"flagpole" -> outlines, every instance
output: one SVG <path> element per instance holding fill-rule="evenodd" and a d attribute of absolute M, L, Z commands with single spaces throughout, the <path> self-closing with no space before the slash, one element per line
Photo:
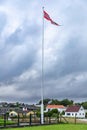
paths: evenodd
<path fill-rule="evenodd" d="M 44 108 L 43 99 L 44 95 L 43 97 L 44 85 L 44 7 L 42 7 L 43 14 L 42 12 L 43 16 L 42 14 L 42 75 L 41 88 L 41 124 L 44 124 Z"/>

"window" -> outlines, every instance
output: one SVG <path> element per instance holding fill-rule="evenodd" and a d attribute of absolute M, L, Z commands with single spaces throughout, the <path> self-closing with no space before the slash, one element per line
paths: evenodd
<path fill-rule="evenodd" d="M 50 109 L 47 110 L 50 111 Z"/>
<path fill-rule="evenodd" d="M 70 115 L 70 113 L 67 113 L 67 115 Z"/>

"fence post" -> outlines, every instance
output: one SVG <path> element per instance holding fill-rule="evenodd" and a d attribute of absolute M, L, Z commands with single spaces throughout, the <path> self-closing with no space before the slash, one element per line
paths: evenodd
<path fill-rule="evenodd" d="M 76 112 L 75 114 L 75 125 L 76 123 Z"/>
<path fill-rule="evenodd" d="M 32 115 L 30 113 L 30 126 L 32 122 Z"/>
<path fill-rule="evenodd" d="M 19 118 L 19 112 L 18 115 L 18 127 L 19 125 L 19 120 L 20 116 Z"/>
<path fill-rule="evenodd" d="M 60 124 L 61 122 L 61 114 L 59 115 L 60 119 Z"/>
<path fill-rule="evenodd" d="M 51 117 L 49 115 L 49 125 L 51 122 Z"/>
<path fill-rule="evenodd" d="M 4 127 L 6 127 L 6 113 L 4 113 Z"/>
<path fill-rule="evenodd" d="M 45 114 L 44 116 L 44 125 L 45 123 Z"/>
<path fill-rule="evenodd" d="M 40 125 L 41 123 L 41 113 L 40 115 Z"/>
<path fill-rule="evenodd" d="M 57 123 L 59 123 L 59 113 L 57 116 Z"/>

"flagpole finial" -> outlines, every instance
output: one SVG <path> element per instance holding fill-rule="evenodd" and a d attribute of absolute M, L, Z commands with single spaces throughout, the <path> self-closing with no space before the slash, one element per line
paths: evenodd
<path fill-rule="evenodd" d="M 44 6 L 42 8 L 44 11 Z"/>

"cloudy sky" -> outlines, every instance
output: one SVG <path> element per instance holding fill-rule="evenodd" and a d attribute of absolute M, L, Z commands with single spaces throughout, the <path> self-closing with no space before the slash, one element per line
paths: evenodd
<path fill-rule="evenodd" d="M 0 0 L 0 101 L 15 102 L 37 103 L 41 98 L 41 81 L 42 51 L 42 7 L 44 6 L 46 10 L 52 19 L 63 26 L 57 26 L 53 25 L 48 21 L 44 20 L 44 98 L 49 98 L 62 99 L 66 98 L 80 101 L 87 100 L 87 35 L 87 0 L 54 0 L 56 1 L 50 0 Z"/>

